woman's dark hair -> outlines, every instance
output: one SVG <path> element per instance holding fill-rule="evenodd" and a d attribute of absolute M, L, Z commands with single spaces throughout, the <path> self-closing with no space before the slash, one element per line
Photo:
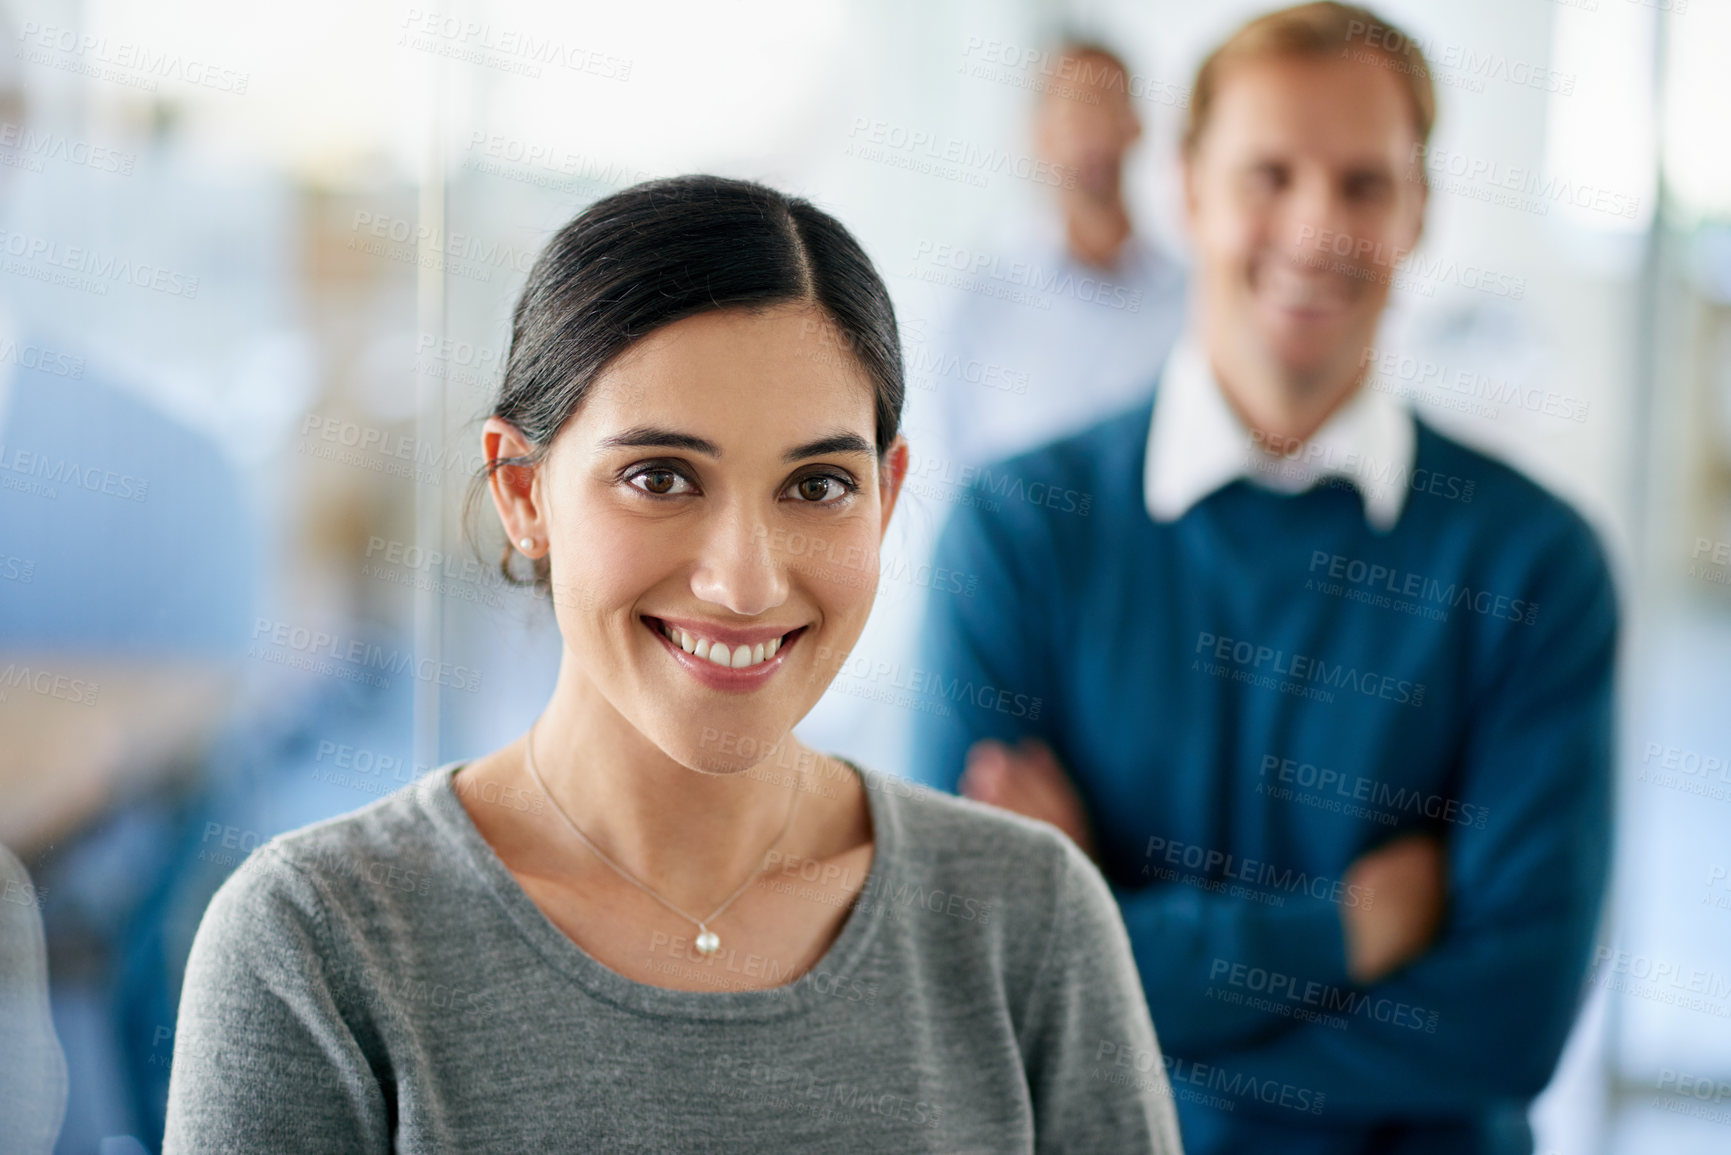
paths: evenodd
<path fill-rule="evenodd" d="M 836 219 L 806 201 L 753 182 L 701 174 L 644 182 L 592 203 L 552 238 L 535 262 L 513 312 L 510 344 L 498 398 L 490 413 L 512 424 L 534 448 L 527 455 L 488 462 L 472 480 L 463 511 L 464 524 L 497 467 L 540 464 L 561 427 L 578 411 L 600 373 L 620 354 L 653 331 L 690 316 L 722 308 L 762 309 L 782 303 L 809 302 L 821 308 L 837 328 L 836 343 L 853 354 L 875 384 L 876 447 L 881 457 L 897 437 L 904 397 L 903 363 L 889 292 L 857 241 Z M 512 546 L 506 542 L 498 563 L 506 581 L 548 592 L 548 558 L 536 558 L 532 582 L 511 573 Z"/>

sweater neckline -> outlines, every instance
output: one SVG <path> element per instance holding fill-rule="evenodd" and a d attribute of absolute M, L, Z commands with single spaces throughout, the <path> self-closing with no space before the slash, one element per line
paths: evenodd
<path fill-rule="evenodd" d="M 838 758 L 859 776 L 864 787 L 872 827 L 873 855 L 865 880 L 835 940 L 813 966 L 794 982 L 766 988 L 712 991 L 663 988 L 633 980 L 598 961 L 558 928 L 529 896 L 477 828 L 456 794 L 453 778 L 467 761 L 448 762 L 424 777 L 418 787 L 420 805 L 503 910 L 523 939 L 553 968 L 595 998 L 641 1016 L 678 1019 L 744 1021 L 777 1019 L 804 1013 L 825 998 L 825 992 L 845 987 L 877 936 L 885 915 L 885 905 L 877 896 L 895 892 L 901 868 L 900 825 L 882 775 Z"/>

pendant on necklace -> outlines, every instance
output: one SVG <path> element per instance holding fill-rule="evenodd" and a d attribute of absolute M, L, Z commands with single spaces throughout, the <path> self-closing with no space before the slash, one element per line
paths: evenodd
<path fill-rule="evenodd" d="M 703 928 L 695 940 L 694 946 L 698 952 L 705 955 L 711 955 L 719 949 L 720 939 L 716 933 L 707 929 Z"/>

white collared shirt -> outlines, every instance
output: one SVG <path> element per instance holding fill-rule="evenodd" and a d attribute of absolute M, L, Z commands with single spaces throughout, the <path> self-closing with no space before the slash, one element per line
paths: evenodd
<path fill-rule="evenodd" d="M 1240 476 L 1279 493 L 1299 493 L 1334 475 L 1349 479 L 1363 498 L 1366 519 L 1377 532 L 1389 532 L 1399 520 L 1412 472 L 1416 440 L 1412 415 L 1405 405 L 1367 380 L 1307 441 L 1294 447 L 1260 445 L 1224 397 L 1199 337 L 1188 331 L 1178 341 L 1159 381 L 1148 439 L 1144 480 L 1146 509 L 1155 521 L 1174 521 L 1201 500 Z"/>
<path fill-rule="evenodd" d="M 949 309 L 930 333 L 917 321 L 906 326 L 910 407 L 933 401 L 935 426 L 927 443 L 961 468 L 1011 456 L 1085 428 L 1147 397 L 1183 326 L 1187 302 L 1184 268 L 1139 233 L 1129 236 L 1111 271 L 1084 265 L 1070 253 L 1060 219 L 1049 213 L 1004 245 L 989 244 L 972 253 L 979 271 L 959 272 L 941 288 Z"/>

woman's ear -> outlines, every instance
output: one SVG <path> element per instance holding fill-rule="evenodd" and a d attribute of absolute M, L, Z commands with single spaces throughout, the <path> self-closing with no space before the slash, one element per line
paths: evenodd
<path fill-rule="evenodd" d="M 909 462 L 909 447 L 905 438 L 899 435 L 882 457 L 883 466 L 880 476 L 880 500 L 882 511 L 880 526 L 880 544 L 903 487 Z"/>
<path fill-rule="evenodd" d="M 537 480 L 540 471 L 536 466 L 504 464 L 490 470 L 489 489 L 509 541 L 528 557 L 538 557 L 546 546 L 545 513 Z M 514 425 L 498 417 L 489 417 L 484 424 L 482 437 L 484 458 L 488 463 L 530 455 L 534 447 Z"/>

